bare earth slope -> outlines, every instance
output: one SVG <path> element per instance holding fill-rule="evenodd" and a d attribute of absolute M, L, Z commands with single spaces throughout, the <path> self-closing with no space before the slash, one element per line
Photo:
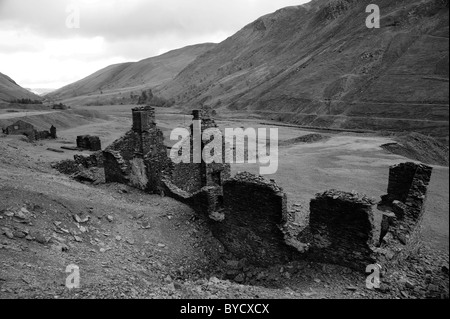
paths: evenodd
<path fill-rule="evenodd" d="M 1 73 L 0 74 L 0 100 L 7 101 L 18 99 L 22 99 L 41 100 L 41 98 L 33 93 L 25 89 L 20 86 L 14 81 L 9 77 Z"/>
<path fill-rule="evenodd" d="M 359 128 L 380 130 L 415 131 L 440 135 L 448 135 L 449 83 L 448 67 L 449 55 L 448 2 L 440 0 L 415 1 L 385 0 L 377 1 L 381 12 L 381 29 L 368 29 L 365 22 L 367 17 L 366 6 L 374 1 L 336 0 L 317 0 L 302 6 L 285 8 L 257 20 L 194 61 L 172 81 L 159 88 L 159 93 L 168 98 L 175 98 L 181 106 L 196 107 L 201 103 L 218 108 L 223 106 L 263 114 L 270 118 L 305 125 L 339 128 Z"/>
<path fill-rule="evenodd" d="M 160 56 L 154 57 L 137 62 L 123 63 L 109 66 L 81 80 L 62 88 L 47 95 L 46 98 L 53 99 L 65 99 L 82 96 L 99 94 L 105 96 L 122 93 L 131 92 L 140 93 L 140 90 L 145 90 L 165 83 L 169 81 L 198 56 L 212 48 L 214 44 L 208 43 L 187 47 L 169 52 Z"/>

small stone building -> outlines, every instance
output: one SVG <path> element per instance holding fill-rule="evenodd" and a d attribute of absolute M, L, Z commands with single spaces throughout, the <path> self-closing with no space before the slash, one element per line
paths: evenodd
<path fill-rule="evenodd" d="M 23 135 L 27 137 L 31 142 L 38 140 L 49 139 L 56 139 L 57 137 L 56 132 L 56 128 L 52 125 L 49 131 L 37 131 L 33 125 L 22 120 L 19 120 L 5 129 L 4 128 L 3 132 L 8 135 Z"/>
<path fill-rule="evenodd" d="M 28 137 L 30 141 L 34 141 L 36 138 L 35 134 L 36 130 L 35 130 L 34 126 L 22 120 L 19 120 L 13 124 L 9 126 L 4 130 L 7 135 L 23 135 Z"/>
<path fill-rule="evenodd" d="M 96 136 L 85 135 L 83 136 L 78 136 L 77 139 L 77 147 L 80 149 L 94 151 L 94 152 L 102 150 L 101 146 L 101 142 L 100 138 Z"/>

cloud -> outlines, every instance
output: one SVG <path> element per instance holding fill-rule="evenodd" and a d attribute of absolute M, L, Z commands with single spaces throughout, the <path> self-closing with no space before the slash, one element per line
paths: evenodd
<path fill-rule="evenodd" d="M 97 71 L 98 66 L 105 66 L 112 61 L 120 62 L 137 60 L 160 54 L 169 50 L 193 44 L 207 42 L 220 42 L 260 16 L 290 5 L 297 5 L 307 2 L 299 0 L 120 0 L 0 0 L 0 72 L 7 74 L 25 86 L 37 85 L 36 83 L 60 85 L 72 82 Z M 79 15 L 80 28 L 67 28 L 66 20 Z M 31 59 L 32 62 L 24 62 L 20 59 Z M 38 63 L 41 67 L 31 67 Z M 43 75 L 42 69 L 48 70 Z"/>

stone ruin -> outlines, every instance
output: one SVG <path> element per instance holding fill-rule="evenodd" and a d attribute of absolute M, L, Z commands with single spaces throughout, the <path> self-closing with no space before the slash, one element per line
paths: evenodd
<path fill-rule="evenodd" d="M 101 151 L 102 147 L 101 146 L 101 142 L 100 138 L 96 136 L 85 135 L 83 136 L 78 136 L 76 142 L 78 150 L 79 149 L 83 150 L 87 150 L 95 152 L 97 151 Z"/>
<path fill-rule="evenodd" d="M 175 164 L 171 161 L 168 150 L 164 143 L 163 132 L 156 127 L 154 108 L 149 107 L 133 108 L 133 127 L 124 137 L 115 142 L 103 152 L 105 177 L 108 183 L 116 182 L 130 185 L 147 192 L 169 196 L 189 205 L 206 220 L 213 234 L 230 253 L 256 266 L 267 266 L 300 259 L 342 265 L 365 273 L 367 266 L 377 263 L 386 266 L 393 265 L 407 256 L 416 248 L 420 238 L 420 226 L 429 183 L 433 169 L 425 165 L 410 163 L 401 164 L 391 168 L 388 191 L 377 207 L 383 213 L 381 225 L 376 225 L 374 215 L 375 200 L 356 192 L 349 193 L 335 190 L 331 190 L 318 194 L 311 200 L 308 226 L 297 227 L 293 222 L 295 213 L 287 210 L 287 196 L 276 183 L 246 172 L 231 177 L 229 164 L 214 163 L 210 164 L 203 163 L 193 164 L 187 163 Z M 217 126 L 208 111 L 193 111 L 194 120 L 200 120 L 202 130 Z M 203 150 L 207 142 L 201 144 Z"/>
<path fill-rule="evenodd" d="M 428 186 L 431 180 L 432 168 L 426 165 L 411 163 L 405 163 L 391 167 L 388 190 L 388 194 L 382 197 L 382 201 L 378 205 L 378 209 L 383 212 L 381 225 L 376 225 L 374 221 L 374 200 L 358 193 L 346 193 L 334 190 L 319 194 L 310 203 L 310 222 L 308 227 L 298 235 L 301 242 L 307 242 L 310 247 L 306 254 L 307 258 L 323 262 L 346 266 L 363 272 L 368 265 L 377 263 L 383 266 L 391 266 L 407 257 L 419 247 L 421 223 L 424 212 Z"/>
<path fill-rule="evenodd" d="M 18 120 L 18 121 L 2 130 L 4 134 L 11 135 L 23 135 L 27 137 L 30 142 L 34 142 L 38 140 L 51 139 L 57 139 L 57 132 L 56 128 L 52 125 L 49 131 L 37 131 L 33 125 L 22 120 Z"/>
<path fill-rule="evenodd" d="M 122 138 L 115 142 L 104 151 L 105 175 L 107 183 L 115 182 L 127 184 L 151 193 L 163 194 L 167 193 L 184 201 L 193 201 L 195 197 L 198 197 L 204 187 L 221 187 L 224 181 L 230 177 L 230 168 L 229 164 L 215 163 L 208 164 L 204 162 L 198 163 L 184 163 L 174 164 L 170 158 L 168 149 L 165 145 L 163 133 L 156 125 L 154 108 L 149 107 L 133 108 L 133 128 Z M 214 121 L 207 112 L 194 111 L 194 120 L 201 121 L 202 131 L 208 128 L 217 127 Z M 202 150 L 208 144 L 203 142 Z M 192 153 L 193 143 L 191 143 L 191 155 Z"/>
<path fill-rule="evenodd" d="M 390 173 L 388 190 L 388 194 L 382 197 L 382 200 L 377 207 L 384 212 L 379 242 L 379 248 L 377 252 L 382 255 L 383 259 L 391 260 L 400 259 L 415 251 L 418 247 L 420 243 L 421 224 L 424 214 L 428 188 L 431 178 L 433 169 L 429 166 L 421 164 L 409 163 L 403 163 L 390 168 Z"/>
<path fill-rule="evenodd" d="M 305 242 L 310 246 L 307 255 L 312 259 L 322 262 L 347 266 L 357 269 L 361 267 L 365 270 L 367 266 L 374 263 L 372 256 L 374 233 L 374 217 L 372 207 L 375 203 L 374 200 L 362 195 L 355 193 L 348 193 L 335 190 L 331 190 L 317 195 L 310 203 L 310 218 L 309 225 L 300 235 L 299 240 Z"/>
<path fill-rule="evenodd" d="M 269 182 L 259 176 L 244 172 L 225 182 L 223 188 L 223 203 L 219 219 L 212 218 L 211 226 L 214 236 L 221 241 L 223 245 L 239 259 L 245 259 L 250 263 L 262 266 L 267 266 L 286 262 L 293 258 L 294 249 L 285 243 L 285 235 L 280 226 L 287 222 L 287 196 L 279 186 L 273 181 Z"/>
<path fill-rule="evenodd" d="M 100 150 L 88 156 L 76 154 L 73 160 L 64 160 L 59 162 L 52 165 L 52 167 L 56 169 L 60 172 L 67 175 L 71 175 L 75 180 L 82 182 L 87 182 L 97 184 L 105 183 L 104 170 L 104 159 L 103 154 Z"/>

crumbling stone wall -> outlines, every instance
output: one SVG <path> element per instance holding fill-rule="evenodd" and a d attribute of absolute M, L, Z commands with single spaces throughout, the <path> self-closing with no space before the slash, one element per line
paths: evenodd
<path fill-rule="evenodd" d="M 141 136 L 142 149 L 144 156 L 144 163 L 146 168 L 146 172 L 148 180 L 147 191 L 154 192 L 161 192 L 163 177 L 170 173 L 171 165 L 171 161 L 168 156 L 168 152 L 164 142 L 164 137 L 163 132 L 156 127 L 155 123 L 148 132 L 143 132 Z"/>
<path fill-rule="evenodd" d="M 187 192 L 191 193 L 195 193 L 203 187 L 202 176 L 202 165 L 193 163 L 180 163 L 178 164 L 174 164 L 171 174 L 171 179 L 174 184 L 181 189 Z"/>
<path fill-rule="evenodd" d="M 52 125 L 49 131 L 35 131 L 35 139 L 37 140 L 52 139 L 57 139 L 56 128 Z"/>
<path fill-rule="evenodd" d="M 76 180 L 83 182 L 89 182 L 97 185 L 105 182 L 105 179 L 103 166 L 104 164 L 103 153 L 100 151 L 89 156 L 81 155 L 74 155 L 74 160 L 65 160 L 54 164 L 52 167 L 56 169 L 60 172 L 64 174 L 70 175 Z"/>
<path fill-rule="evenodd" d="M 287 198 L 283 190 L 272 181 L 268 182 L 264 178 L 248 173 L 240 173 L 233 178 L 225 182 L 223 188 L 223 211 L 224 217 L 223 221 L 211 221 L 213 233 L 229 251 L 239 258 L 246 258 L 249 263 L 260 266 L 266 266 L 284 262 L 291 259 L 294 253 L 294 249 L 286 244 L 281 228 L 286 221 L 287 215 Z"/>
<path fill-rule="evenodd" d="M 382 218 L 380 237 L 375 237 L 375 231 L 373 207 L 375 202 L 366 196 L 355 193 L 348 193 L 332 190 L 318 195 L 310 203 L 310 222 L 308 227 L 299 234 L 298 238 L 300 242 L 309 245 L 309 249 L 305 257 L 317 261 L 342 265 L 364 272 L 367 266 L 376 263 L 387 267 L 391 267 L 415 251 L 420 244 L 420 225 L 422 220 L 428 185 L 431 179 L 432 168 L 425 165 L 410 163 L 405 163 L 391 167 L 388 190 L 388 194 L 382 197 L 382 201 L 379 205 L 379 210 L 384 211 Z"/>
<path fill-rule="evenodd" d="M 384 211 L 382 229 L 377 252 L 379 253 L 379 259 L 388 264 L 398 262 L 412 253 L 420 246 L 421 240 L 421 223 L 423 218 L 427 196 L 428 188 L 431 179 L 433 168 L 426 165 L 413 163 L 409 162 L 390 167 L 390 174 L 388 190 L 388 195 L 382 196 L 382 200 L 379 204 L 379 209 Z"/>
<path fill-rule="evenodd" d="M 376 202 L 364 195 L 360 195 L 356 193 L 348 193 L 335 190 L 331 190 L 326 192 L 319 194 L 310 202 L 310 221 L 308 230 L 301 234 L 310 246 L 308 254 L 309 258 L 323 262 L 347 266 L 358 270 L 365 271 L 366 267 L 375 262 L 373 254 L 374 232 L 374 219 L 372 207 Z"/>
<path fill-rule="evenodd" d="M 163 181 L 165 195 L 175 199 L 190 206 L 200 215 L 207 218 L 210 218 L 216 221 L 223 221 L 223 213 L 221 212 L 223 207 L 223 192 L 222 187 L 204 187 L 199 191 L 192 193 L 182 190 L 171 181 L 165 178 Z"/>
<path fill-rule="evenodd" d="M 100 150 L 99 152 L 95 152 L 94 154 L 88 156 L 82 155 L 74 155 L 74 160 L 77 165 L 81 165 L 85 168 L 100 167 L 98 168 L 104 167 L 104 163 L 103 154 Z"/>
<path fill-rule="evenodd" d="M 129 169 L 127 164 L 121 153 L 112 149 L 103 152 L 104 159 L 104 163 L 105 177 L 106 183 L 115 183 L 128 184 L 129 180 Z"/>

